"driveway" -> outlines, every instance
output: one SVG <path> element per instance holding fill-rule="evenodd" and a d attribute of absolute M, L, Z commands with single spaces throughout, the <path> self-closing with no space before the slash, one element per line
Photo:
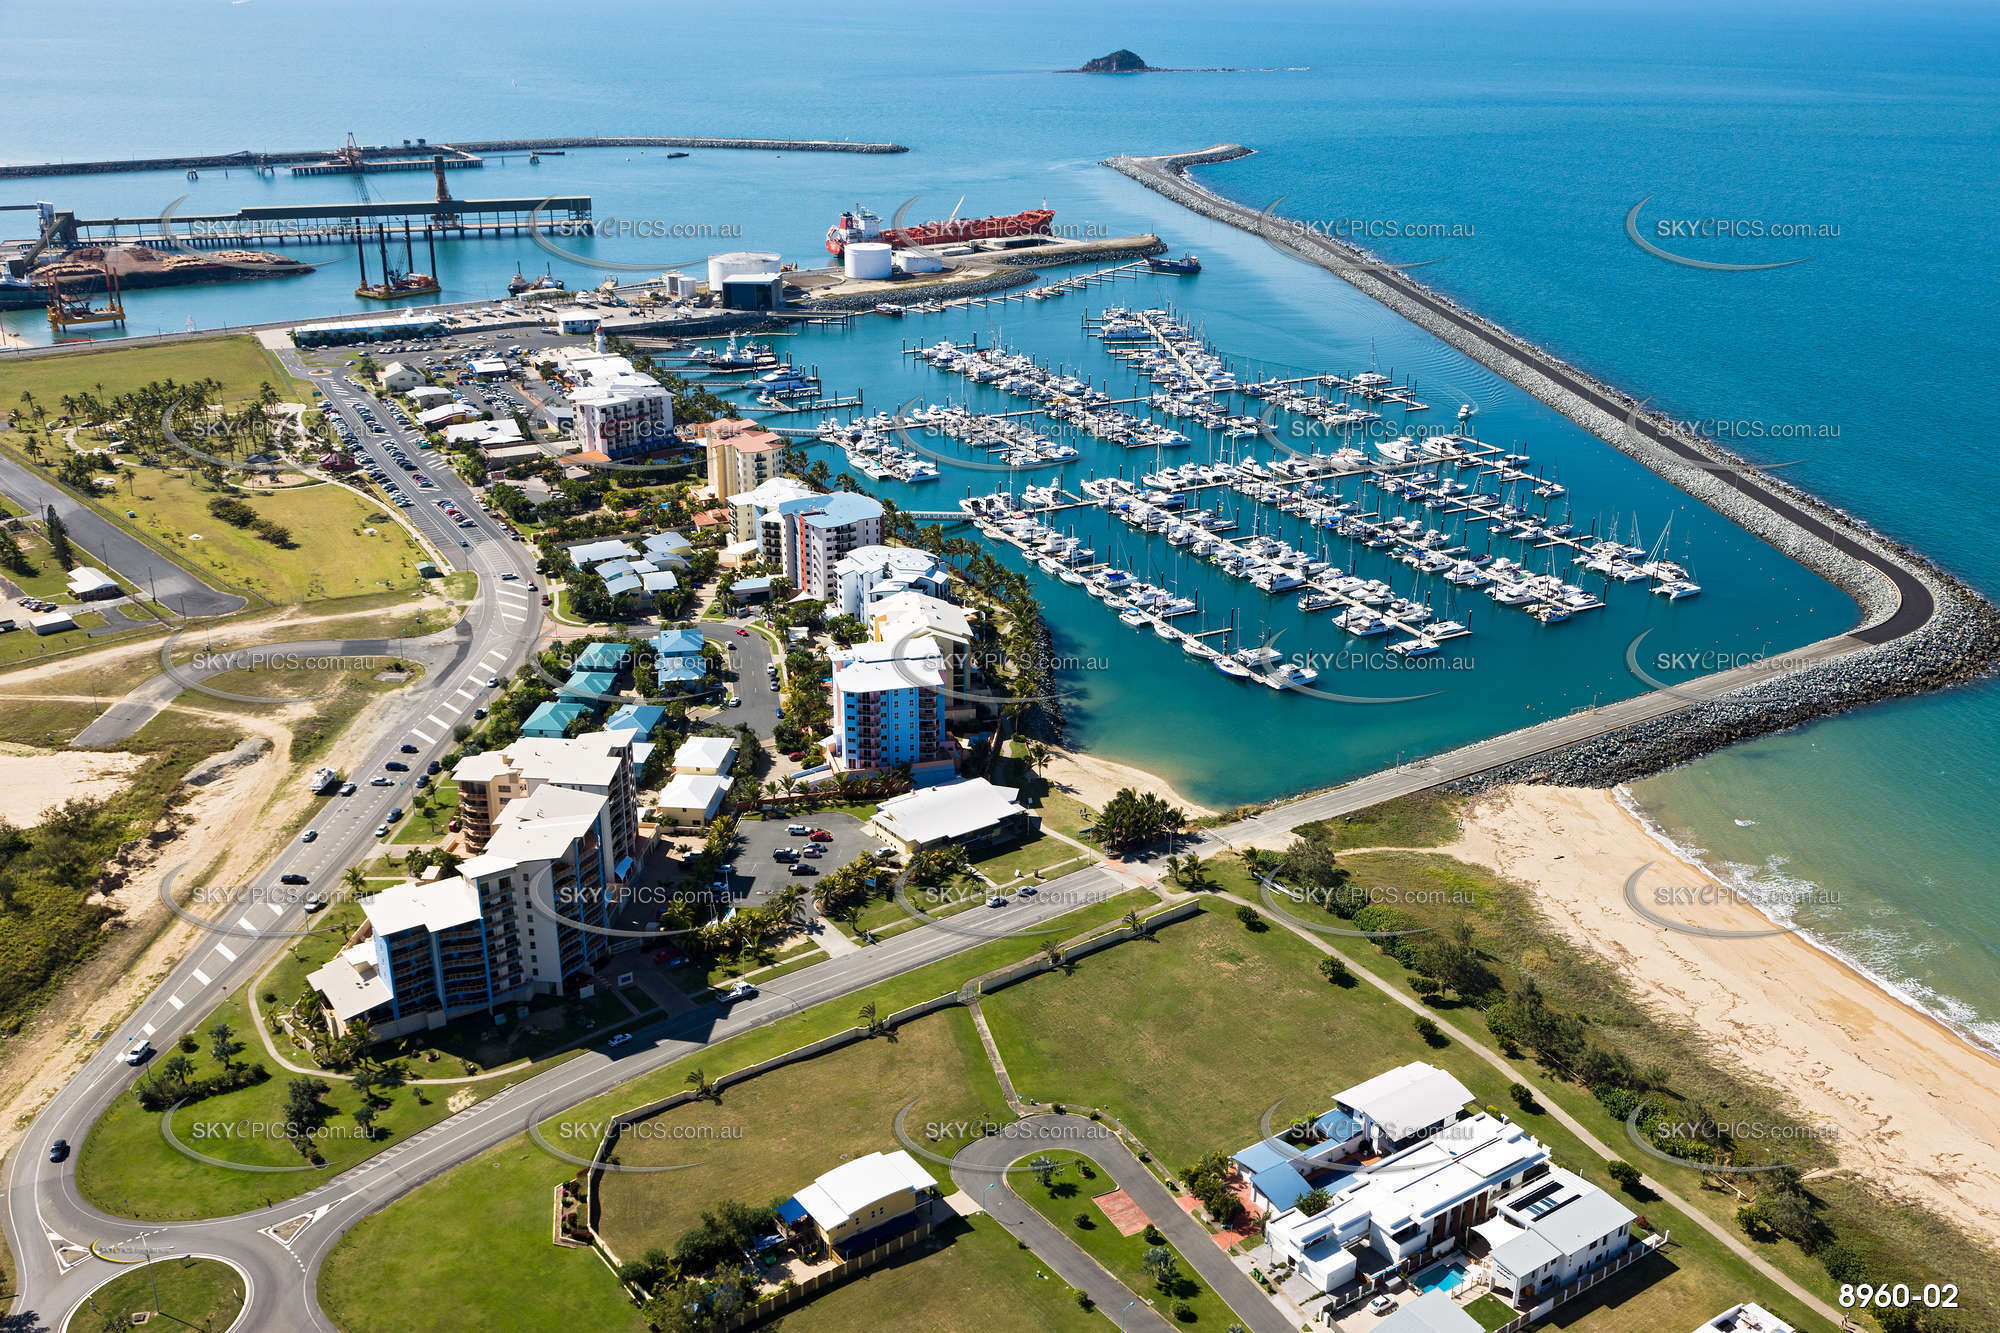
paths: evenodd
<path fill-rule="evenodd" d="M 973 1141 L 951 1162 L 952 1179 L 991 1214 L 1012 1234 L 1073 1285 L 1089 1293 L 1111 1317 L 1134 1295 L 1014 1192 L 1005 1168 L 1024 1157 L 1064 1147 L 1088 1155 L 1164 1234 L 1199 1279 L 1206 1283 L 1253 1333 L 1297 1333 L 1291 1319 L 1279 1311 L 1267 1294 L 1222 1250 L 1204 1226 L 1182 1210 L 1171 1194 L 1104 1124 L 1073 1115 L 1034 1115 L 1006 1126 L 999 1135 Z M 1153 1311 L 1134 1307 L 1125 1327 L 1168 1329 L 1170 1324 Z"/>
<path fill-rule="evenodd" d="M 770 643 L 755 631 L 739 636 L 736 631 L 741 622 L 722 623 L 709 622 L 698 625 L 704 638 L 723 647 L 729 673 L 724 678 L 743 702 L 740 708 L 719 710 L 715 719 L 731 726 L 748 725 L 759 737 L 769 740 L 775 727 L 779 695 L 769 682 L 767 671 L 772 655 Z"/>

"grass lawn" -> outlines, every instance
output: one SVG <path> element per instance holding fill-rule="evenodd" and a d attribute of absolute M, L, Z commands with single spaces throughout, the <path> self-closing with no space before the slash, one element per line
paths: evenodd
<path fill-rule="evenodd" d="M 810 939 L 798 938 L 777 951 L 717 960 L 696 959 L 670 969 L 667 976 L 679 989 L 691 996 L 727 981 L 753 976 L 759 981 L 770 980 L 824 960 L 828 955 L 820 945 Z"/>
<path fill-rule="evenodd" d="M 907 1122 L 917 1134 L 925 1123 L 1008 1119 L 1003 1098 L 968 1012 L 952 1008 L 905 1026 L 891 1039 L 868 1040 L 729 1088 L 717 1100 L 692 1103 L 642 1123 L 622 1139 L 615 1160 L 630 1167 L 691 1163 L 686 1169 L 654 1173 L 609 1173 L 602 1186 L 601 1232 L 620 1257 L 634 1258 L 655 1245 L 667 1249 L 725 1198 L 757 1205 L 781 1201 L 845 1160 L 898 1147 L 893 1121 L 902 1106 L 916 1100 Z M 948 1194 L 953 1188 L 944 1165 L 919 1158 Z M 563 1145 L 585 1158 L 596 1148 L 597 1134 Z M 960 1137 L 939 1150 L 945 1156 L 968 1141 Z M 711 1078 L 722 1069 L 704 1064 Z"/>
<path fill-rule="evenodd" d="M 307 602 L 418 586 L 417 563 L 428 558 L 385 507 L 336 485 L 318 484 L 273 491 L 213 487 L 184 468 L 139 467 L 135 493 L 96 503 L 99 512 L 221 587 L 254 593 L 273 603 Z M 244 501 L 262 517 L 290 530 L 293 546 L 280 549 L 248 530 L 227 524 L 209 513 L 209 502 L 224 497 Z"/>
<path fill-rule="evenodd" d="M 1336 818 L 1300 827 L 1301 835 L 1320 830 L 1332 839 L 1337 848 L 1379 847 L 1420 848 L 1438 846 L 1456 840 L 1463 797 L 1434 790 L 1401 797 Z"/>
<path fill-rule="evenodd" d="M 155 345 L 125 346 L 113 344 L 93 353 L 12 360 L 0 367 L 0 402 L 9 413 L 18 409 L 20 393 L 28 390 L 51 418 L 61 415 L 60 397 L 88 391 L 106 400 L 153 382 L 171 379 L 183 383 L 212 378 L 222 383 L 221 400 L 233 404 L 255 397 L 262 383 L 269 382 L 284 397 L 310 401 L 311 385 L 292 380 L 254 336 L 240 335 Z"/>
<path fill-rule="evenodd" d="M 1000 1326 L 1054 1333 L 1099 1333 L 1107 1327 L 1101 1315 L 1078 1306 L 1075 1292 L 989 1217 L 952 1222 L 938 1233 L 950 1240 L 941 1250 L 904 1256 L 818 1296 L 781 1316 L 786 1333 L 877 1333 L 885 1327 L 908 1333 L 986 1333 Z"/>
<path fill-rule="evenodd" d="M 426 794 L 432 794 L 428 810 L 421 809 L 413 803 L 400 826 L 389 841 L 396 844 L 413 843 L 429 844 L 441 841 L 449 833 L 448 824 L 457 814 L 459 803 L 459 791 L 455 784 L 426 788 Z"/>
<path fill-rule="evenodd" d="M 430 1333 L 444 1308 L 461 1327 L 639 1329 L 643 1326 L 595 1255 L 551 1246 L 552 1188 L 579 1169 L 541 1151 L 523 1134 L 402 1197 L 343 1237 L 321 1270 L 320 1298 L 344 1333 Z M 575 1129 L 683 1089 L 689 1071 L 741 1068 L 854 1025 L 858 1005 L 873 1000 L 884 1015 L 951 989 L 979 973 L 1038 952 L 1039 941 L 1003 938 L 697 1052 L 545 1122 L 541 1130 L 551 1143 L 589 1141 Z M 1157 905 L 1152 894 L 1134 891 L 1063 917 L 1078 933 L 1115 921 L 1131 908 Z"/>
<path fill-rule="evenodd" d="M 81 1308 L 69 1328 L 79 1333 L 89 1333 L 114 1318 L 120 1327 L 130 1324 L 132 1314 L 158 1315 L 160 1325 L 219 1333 L 230 1327 L 242 1309 L 246 1295 L 244 1280 L 234 1268 L 217 1260 L 185 1257 L 133 1265 L 91 1295 L 89 1304 Z"/>
<path fill-rule="evenodd" d="M 361 1100 L 345 1081 L 328 1078 L 326 1133 L 316 1142 L 328 1165 L 324 1169 L 275 1172 L 236 1171 L 200 1162 L 173 1149 L 162 1137 L 159 1114 L 142 1109 L 133 1093 L 122 1095 L 93 1127 L 77 1158 L 77 1185 L 88 1200 L 117 1215 L 152 1220 L 193 1219 L 242 1211 L 296 1195 L 443 1119 L 455 1087 L 403 1088 L 377 1091 L 381 1106 L 373 1140 L 362 1137 L 350 1114 Z M 252 1029 L 244 992 L 237 992 L 197 1025 L 198 1050 L 189 1055 L 200 1078 L 220 1068 L 209 1052 L 209 1028 L 226 1021 L 243 1047 L 236 1060 L 272 1069 L 267 1081 L 189 1105 L 174 1114 L 174 1130 L 182 1142 L 209 1156 L 246 1164 L 295 1167 L 306 1161 L 281 1133 L 288 1082 L 299 1076 L 272 1064 Z M 483 1099 L 525 1076 L 524 1072 L 465 1085 Z M 160 1051 L 153 1066 L 183 1052 L 176 1047 Z"/>
<path fill-rule="evenodd" d="M 1046 1187 L 1031 1173 L 1017 1173 L 1009 1180 L 1016 1193 L 1141 1298 L 1150 1301 L 1158 1312 L 1178 1326 L 1221 1331 L 1236 1323 L 1233 1311 L 1193 1271 L 1183 1255 L 1169 1242 L 1163 1247 L 1176 1254 L 1180 1273 L 1163 1290 L 1142 1261 L 1152 1247 L 1142 1232 L 1123 1237 L 1091 1200 L 1116 1188 L 1106 1172 L 1073 1150 L 1044 1154 L 1060 1168 Z M 1193 1319 L 1181 1319 L 1174 1313 L 1184 1303 L 1193 1313 Z M 1078 1226 L 1076 1219 L 1080 1213 L 1091 1221 L 1090 1227 Z M 1095 1178 L 1084 1178 L 1081 1170 L 1088 1163 Z"/>
<path fill-rule="evenodd" d="M 1489 1293 L 1469 1302 L 1462 1307 L 1466 1313 L 1478 1321 L 1485 1330 L 1491 1330 L 1501 1327 L 1516 1317 L 1518 1312 L 1501 1300 Z"/>
<path fill-rule="evenodd" d="M 431 1333 L 443 1326 L 470 1329 L 586 1329 L 604 1333 L 644 1333 L 646 1325 L 595 1252 L 552 1245 L 553 1189 L 578 1169 L 536 1148 L 525 1136 L 516 1136 L 362 1220 L 329 1254 L 319 1276 L 319 1296 L 334 1324 L 345 1333 Z"/>
<path fill-rule="evenodd" d="M 1038 871 L 1047 871 L 1060 865 L 1068 869 L 1080 868 L 1080 864 L 1091 859 L 1091 855 L 1058 838 L 1041 834 L 1003 852 L 971 863 L 973 868 L 1003 887 L 1022 879 L 1036 880 Z"/>

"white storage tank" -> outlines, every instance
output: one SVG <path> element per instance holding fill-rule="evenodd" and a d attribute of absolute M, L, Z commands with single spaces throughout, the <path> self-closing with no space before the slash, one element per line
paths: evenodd
<path fill-rule="evenodd" d="M 897 269 L 908 274 L 933 273 L 943 271 L 945 265 L 941 260 L 929 253 L 912 249 L 896 251 L 894 262 Z"/>
<path fill-rule="evenodd" d="M 720 294 L 727 278 L 740 274 L 770 272 L 780 269 L 781 259 L 780 254 L 764 252 L 732 252 L 710 256 L 708 260 L 708 285 L 711 292 Z"/>
<path fill-rule="evenodd" d="M 891 245 L 879 242 L 855 242 L 845 245 L 843 254 L 847 279 L 851 281 L 877 281 L 889 279 L 892 272 L 894 250 Z"/>
<path fill-rule="evenodd" d="M 679 300 L 691 298 L 696 294 L 696 283 L 693 279 L 678 271 L 662 274 L 661 284 L 663 293 L 669 300 Z"/>

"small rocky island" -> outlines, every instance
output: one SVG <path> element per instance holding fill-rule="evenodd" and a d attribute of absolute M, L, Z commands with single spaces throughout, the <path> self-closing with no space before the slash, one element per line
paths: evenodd
<path fill-rule="evenodd" d="M 1157 72 L 1135 53 L 1128 49 L 1120 49 L 1109 54 L 1091 60 L 1073 72 L 1102 73 Z"/>
<path fill-rule="evenodd" d="M 1115 74 L 1136 73 L 1267 73 L 1278 72 L 1272 68 L 1207 67 L 1197 68 L 1177 68 L 1152 66 L 1130 49 L 1121 49 L 1091 60 L 1076 69 L 1060 71 L 1067 73 Z M 1303 70 L 1309 67 L 1289 67 L 1291 71 Z"/>

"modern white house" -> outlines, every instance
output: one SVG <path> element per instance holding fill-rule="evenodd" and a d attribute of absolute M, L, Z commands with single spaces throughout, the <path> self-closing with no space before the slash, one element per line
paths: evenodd
<path fill-rule="evenodd" d="M 690 736 L 675 752 L 673 766 L 677 773 L 715 776 L 728 774 L 736 757 L 737 743 L 732 737 L 702 736 Z"/>
<path fill-rule="evenodd" d="M 1477 1226 L 1475 1247 L 1487 1247 L 1493 1293 L 1522 1309 L 1529 1309 L 1624 1251 L 1631 1242 L 1630 1228 L 1636 1216 L 1613 1196 L 1561 1167 L 1556 1167 L 1497 1203 L 1497 1216 Z"/>
<path fill-rule="evenodd" d="M 1496 1200 L 1548 1171 L 1549 1150 L 1519 1126 L 1482 1111 L 1435 1135 L 1327 1183 L 1331 1198 L 1326 1208 L 1310 1216 L 1294 1205 L 1268 1221 L 1265 1233 L 1276 1256 L 1297 1261 L 1299 1274 L 1329 1293 L 1356 1280 L 1358 1274 L 1417 1260 L 1437 1250 L 1451 1248 L 1478 1224 L 1495 1215 Z"/>
<path fill-rule="evenodd" d="M 655 819 L 659 825 L 682 829 L 705 829 L 720 811 L 732 784 L 731 779 L 724 775 L 677 772 L 660 790 L 655 804 Z"/>
<path fill-rule="evenodd" d="M 1785 1321 L 1754 1302 L 1736 1304 L 1702 1325 L 1691 1333 L 1798 1333 L 1793 1325 Z"/>

